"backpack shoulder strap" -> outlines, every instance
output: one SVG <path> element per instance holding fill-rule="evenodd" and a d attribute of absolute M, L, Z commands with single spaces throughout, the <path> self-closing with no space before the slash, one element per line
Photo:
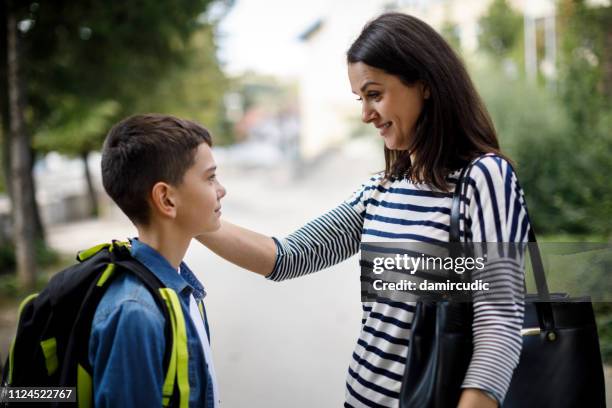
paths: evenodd
<path fill-rule="evenodd" d="M 128 247 L 113 248 L 111 255 L 115 265 L 129 271 L 138 277 L 150 291 L 163 314 L 166 322 L 165 329 L 165 337 L 167 341 L 164 359 L 164 366 L 166 370 L 163 387 L 163 399 L 162 403 L 163 407 L 172 406 L 188 407 L 189 400 L 188 351 L 185 319 L 177 293 L 164 285 L 150 270 L 136 259 L 132 257 Z"/>
<path fill-rule="evenodd" d="M 185 350 L 187 349 L 186 336 L 177 336 L 175 322 L 179 320 L 184 323 L 184 318 L 180 309 L 176 310 L 170 307 L 164 297 L 167 291 L 175 292 L 165 286 L 147 267 L 131 256 L 129 243 L 114 241 L 109 244 L 101 244 L 79 253 L 77 259 L 83 262 L 103 251 L 108 255 L 108 264 L 90 290 L 82 307 L 75 325 L 71 341 L 73 353 L 67 354 L 65 368 L 77 366 L 77 372 L 64 370 L 61 381 L 65 384 L 77 384 L 77 395 L 79 403 L 91 403 L 92 379 L 90 374 L 93 369 L 89 363 L 88 352 L 89 337 L 93 315 L 104 293 L 113 279 L 122 272 L 132 273 L 141 281 L 151 294 L 165 320 L 164 333 L 166 344 L 163 360 L 165 370 L 163 396 L 163 406 L 182 406 L 188 402 L 189 391 L 180 393 L 181 389 L 177 383 L 177 348 L 175 343 L 183 340 Z"/>

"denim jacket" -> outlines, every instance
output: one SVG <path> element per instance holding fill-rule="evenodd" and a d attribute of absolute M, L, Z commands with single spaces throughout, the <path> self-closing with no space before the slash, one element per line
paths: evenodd
<path fill-rule="evenodd" d="M 93 319 L 89 347 L 89 360 L 93 368 L 93 398 L 95 407 L 162 407 L 162 389 L 165 373 L 163 363 L 166 341 L 164 333 L 165 319 L 149 292 L 137 278 L 128 273 L 124 273 L 111 283 L 98 306 Z M 131 247 L 132 256 L 146 266 L 163 284 L 178 294 L 186 324 L 189 359 L 188 367 L 190 392 L 189 407 L 213 407 L 212 382 L 199 337 L 189 311 L 189 297 L 191 293 L 199 304 L 207 294 L 201 283 L 183 262 L 180 266 L 180 274 L 156 250 L 134 238 Z M 205 331 L 209 334 L 207 321 L 204 316 Z"/>

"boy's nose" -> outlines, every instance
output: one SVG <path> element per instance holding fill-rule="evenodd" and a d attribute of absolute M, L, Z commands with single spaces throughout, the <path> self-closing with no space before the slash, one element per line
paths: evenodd
<path fill-rule="evenodd" d="M 219 199 L 223 198 L 226 194 L 226 190 L 224 186 L 220 185 L 219 186 L 219 190 L 218 188 L 217 193 L 218 199 Z"/>

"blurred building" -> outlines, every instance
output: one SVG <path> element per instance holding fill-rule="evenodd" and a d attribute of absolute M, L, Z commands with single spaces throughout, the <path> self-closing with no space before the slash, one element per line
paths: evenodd
<path fill-rule="evenodd" d="M 217 158 L 225 164 L 233 164 L 244 167 L 272 167 L 281 163 L 294 161 L 298 155 L 299 123 L 299 114 L 297 106 L 297 92 L 293 83 L 286 83 L 274 77 L 249 72 L 234 80 L 234 89 L 225 95 L 225 103 L 228 121 L 232 127 L 232 132 L 235 137 L 235 144 L 228 146 L 215 148 Z"/>
<path fill-rule="evenodd" d="M 451 24 L 464 54 L 469 55 L 475 53 L 478 47 L 478 21 L 487 11 L 493 0 L 383 0 L 361 1 L 338 0 L 328 4 L 328 9 L 301 34 L 306 61 L 299 77 L 299 97 L 301 126 L 300 135 L 300 152 L 303 159 L 309 160 L 342 143 L 357 133 L 362 107 L 351 92 L 346 70 L 346 51 L 365 23 L 386 11 L 399 11 L 416 16 L 441 31 L 445 24 Z M 509 4 L 517 11 L 524 15 L 525 27 L 525 71 L 533 77 L 538 70 L 551 77 L 555 76 L 555 9 L 553 0 L 508 0 Z M 539 26 L 543 29 L 546 55 L 538 59 L 536 52 L 536 30 Z"/>
<path fill-rule="evenodd" d="M 299 99 L 301 123 L 300 142 L 301 157 L 307 160 L 314 158 L 329 148 L 337 145 L 348 138 L 360 114 L 360 107 L 351 91 L 347 77 L 345 52 L 359 33 L 364 23 L 385 9 L 385 1 L 376 0 L 358 2 L 347 0 L 329 1 L 327 11 L 300 35 L 306 57 L 299 79 Z"/>

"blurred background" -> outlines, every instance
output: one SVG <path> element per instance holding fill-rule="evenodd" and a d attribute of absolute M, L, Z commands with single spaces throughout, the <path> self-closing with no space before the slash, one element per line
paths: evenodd
<path fill-rule="evenodd" d="M 513 159 L 528 201 L 532 221 L 541 239 L 551 242 L 612 241 L 612 9 L 610 1 L 544 0 L 309 0 L 144 0 L 137 2 L 111 2 L 99 0 L 39 2 L 8 0 L 0 2 L 0 173 L 0 358 L 3 363 L 16 327 L 18 302 L 28 293 L 42 289 L 52 274 L 73 262 L 76 251 L 110 239 L 132 237 L 136 230 L 104 194 L 100 178 L 100 147 L 110 126 L 121 118 L 137 112 L 163 112 L 199 121 L 213 133 L 220 180 L 228 190 L 223 212 L 226 219 L 264 233 L 282 236 L 341 202 L 371 174 L 384 168 L 382 145 L 374 129 L 360 123 L 360 106 L 349 88 L 344 54 L 367 20 L 389 10 L 413 14 L 439 30 L 463 58 L 495 122 L 504 151 Z M 346 369 L 360 326 L 359 272 L 357 257 L 320 273 L 291 282 L 273 283 L 227 264 L 199 244 L 193 242 L 186 259 L 206 286 L 214 356 L 224 406 L 327 407 L 342 405 Z M 612 306 L 607 303 L 596 303 L 603 360 L 612 364 Z"/>

